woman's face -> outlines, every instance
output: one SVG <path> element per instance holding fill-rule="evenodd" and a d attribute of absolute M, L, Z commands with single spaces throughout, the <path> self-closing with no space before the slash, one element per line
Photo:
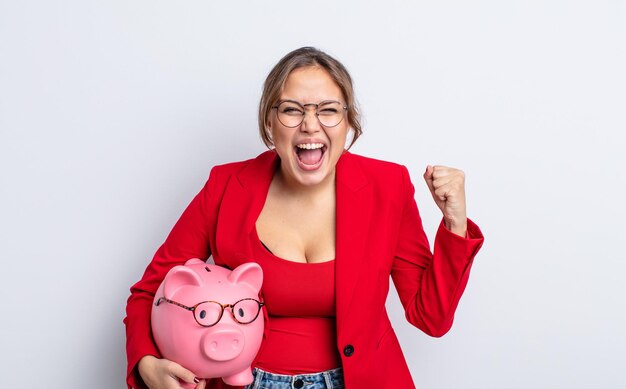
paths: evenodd
<path fill-rule="evenodd" d="M 268 129 L 281 162 L 281 172 L 288 185 L 312 186 L 334 180 L 335 168 L 337 162 L 344 150 L 347 135 L 349 130 L 349 126 L 345 110 L 341 110 L 343 118 L 339 124 L 333 127 L 324 127 L 320 122 L 315 114 L 315 107 L 310 105 L 305 107 L 306 113 L 303 121 L 299 126 L 291 128 L 282 124 L 278 118 L 278 109 L 273 109 L 269 117 Z M 302 105 L 334 100 L 340 102 L 341 106 L 345 106 L 344 97 L 339 87 L 324 69 L 317 67 L 304 67 L 292 71 L 286 80 L 283 90 L 280 96 L 280 101 L 291 100 L 298 102 Z"/>

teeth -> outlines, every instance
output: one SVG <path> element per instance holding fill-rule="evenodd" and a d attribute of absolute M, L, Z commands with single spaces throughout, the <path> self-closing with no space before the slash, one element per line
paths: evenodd
<path fill-rule="evenodd" d="M 299 145 L 295 146 L 301 149 L 305 149 L 309 150 L 322 148 L 324 144 L 320 143 L 308 143 L 306 144 L 297 144 Z"/>

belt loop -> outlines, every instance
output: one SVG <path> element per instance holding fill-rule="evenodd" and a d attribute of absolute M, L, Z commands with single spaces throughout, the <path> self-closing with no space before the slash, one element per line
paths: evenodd
<path fill-rule="evenodd" d="M 253 383 L 253 387 L 250 389 L 256 389 L 261 388 L 261 383 L 264 373 L 265 372 L 259 369 L 255 368 L 254 367 L 255 375 L 255 379 Z"/>
<path fill-rule="evenodd" d="M 326 388 L 331 389 L 333 389 L 332 378 L 331 380 L 330 372 L 328 371 L 324 371 L 323 374 L 326 385 Z"/>

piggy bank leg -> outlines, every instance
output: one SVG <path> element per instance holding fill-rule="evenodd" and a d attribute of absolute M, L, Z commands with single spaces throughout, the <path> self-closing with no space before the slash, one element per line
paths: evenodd
<path fill-rule="evenodd" d="M 253 376 L 250 368 L 246 368 L 246 369 L 234 375 L 228 376 L 223 377 L 223 381 L 227 384 L 233 386 L 244 386 L 249 384 L 253 382 Z"/>

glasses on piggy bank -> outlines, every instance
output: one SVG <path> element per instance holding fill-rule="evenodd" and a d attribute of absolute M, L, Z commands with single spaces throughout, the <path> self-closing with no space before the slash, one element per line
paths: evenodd
<path fill-rule="evenodd" d="M 233 304 L 224 304 L 214 301 L 204 301 L 190 307 L 164 297 L 160 297 L 155 304 L 157 306 L 162 302 L 166 302 L 177 306 L 192 312 L 195 320 L 198 324 L 204 327 L 211 327 L 217 324 L 221 319 L 226 308 L 230 308 L 233 319 L 240 324 L 247 324 L 251 323 L 257 318 L 264 303 L 252 298 L 241 299 Z"/>

